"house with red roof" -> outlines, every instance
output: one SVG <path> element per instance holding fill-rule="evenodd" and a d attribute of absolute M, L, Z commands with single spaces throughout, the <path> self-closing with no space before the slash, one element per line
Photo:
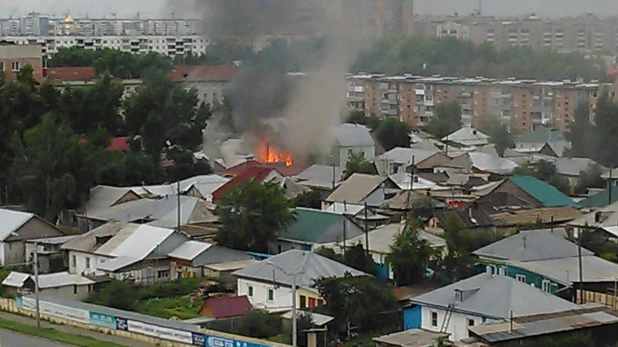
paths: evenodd
<path fill-rule="evenodd" d="M 240 68 L 237 64 L 228 64 L 226 65 L 202 65 L 198 66 L 188 65 L 177 65 L 168 73 L 168 77 L 174 82 L 179 83 L 188 88 L 196 88 L 200 101 L 212 104 L 215 101 L 220 102 L 223 98 L 225 86 L 229 83 Z"/>
<path fill-rule="evenodd" d="M 223 319 L 243 316 L 253 309 L 253 308 L 247 296 L 243 295 L 244 296 L 232 296 L 210 297 L 205 300 L 199 311 L 200 316 L 216 319 Z"/>
<path fill-rule="evenodd" d="M 256 166 L 252 167 L 249 167 L 235 176 L 225 184 L 220 187 L 212 193 L 214 202 L 216 202 L 227 193 L 232 191 L 241 184 L 250 181 L 256 181 L 262 183 L 271 181 L 277 178 L 281 179 L 284 177 L 274 169 L 261 166 Z"/>
<path fill-rule="evenodd" d="M 298 175 L 304 171 L 308 168 L 306 165 L 298 164 L 293 164 L 288 166 L 283 163 L 262 163 L 258 161 L 251 159 L 226 169 L 221 174 L 225 176 L 235 176 L 245 171 L 250 168 L 257 167 L 270 168 L 275 170 L 283 177 L 290 177 Z"/>
<path fill-rule="evenodd" d="M 111 138 L 110 143 L 108 149 L 112 150 L 125 151 L 129 151 L 130 149 L 129 141 L 129 137 L 123 136 L 121 137 L 115 137 Z"/>
<path fill-rule="evenodd" d="M 50 80 L 55 86 L 70 85 L 78 85 L 82 84 L 87 85 L 97 80 L 96 71 L 94 67 L 49 67 L 43 70 L 44 77 Z"/>

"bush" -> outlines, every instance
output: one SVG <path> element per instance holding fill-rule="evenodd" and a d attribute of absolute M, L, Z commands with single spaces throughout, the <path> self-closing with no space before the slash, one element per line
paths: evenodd
<path fill-rule="evenodd" d="M 280 334 L 282 325 L 280 316 L 274 314 L 270 314 L 264 311 L 258 310 L 254 310 L 240 319 L 238 328 L 234 329 L 234 333 L 248 337 L 259 338 L 270 338 Z"/>
<path fill-rule="evenodd" d="M 136 297 L 135 292 L 128 283 L 121 281 L 114 280 L 104 288 L 100 290 L 91 292 L 86 302 L 99 305 L 125 310 L 133 310 Z"/>
<path fill-rule="evenodd" d="M 171 282 L 163 283 L 157 283 L 142 287 L 137 291 L 137 300 L 146 300 L 156 298 L 167 298 L 187 295 L 193 293 L 199 284 L 204 279 L 200 278 L 183 278 Z"/>

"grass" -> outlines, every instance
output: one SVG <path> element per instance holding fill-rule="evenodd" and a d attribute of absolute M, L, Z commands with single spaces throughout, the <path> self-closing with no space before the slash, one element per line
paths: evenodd
<path fill-rule="evenodd" d="M 198 311 L 203 303 L 195 300 L 188 296 L 176 296 L 178 297 L 161 298 L 157 298 L 141 301 L 136 306 L 136 311 L 143 314 L 168 319 L 172 317 L 176 317 L 182 320 L 190 319 L 199 317 Z"/>
<path fill-rule="evenodd" d="M 127 346 L 105 341 L 100 341 L 92 337 L 70 333 L 52 328 L 41 328 L 39 329 L 32 325 L 21 323 L 0 318 L 0 328 L 2 328 L 31 336 L 35 336 L 72 345 L 83 347 L 127 347 Z"/>

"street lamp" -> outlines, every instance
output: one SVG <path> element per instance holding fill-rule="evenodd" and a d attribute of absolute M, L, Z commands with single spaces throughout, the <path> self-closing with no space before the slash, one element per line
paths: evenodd
<path fill-rule="evenodd" d="M 296 303 L 297 297 L 297 277 L 302 274 L 306 273 L 306 262 L 304 267 L 299 272 L 292 274 L 289 273 L 285 270 L 279 266 L 275 264 L 269 259 L 266 263 L 278 269 L 287 275 L 293 277 L 292 290 L 292 296 L 293 294 L 292 301 L 292 346 L 297 347 L 297 307 Z"/>

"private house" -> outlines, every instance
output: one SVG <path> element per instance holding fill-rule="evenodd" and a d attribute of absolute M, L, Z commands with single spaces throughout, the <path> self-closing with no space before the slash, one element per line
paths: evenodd
<path fill-rule="evenodd" d="M 301 308 L 301 304 L 312 302 L 318 305 L 325 301 L 313 287 L 314 281 L 321 278 L 334 277 L 342 277 L 348 273 L 353 276 L 367 276 L 367 274 L 311 252 L 299 250 L 289 250 L 253 265 L 248 266 L 233 273 L 237 278 L 237 292 L 239 296 L 246 295 L 251 302 L 253 307 L 259 309 L 265 309 L 272 312 L 288 311 L 292 306 L 292 288 L 295 281 L 298 288 L 296 301 L 297 308 Z"/>
<path fill-rule="evenodd" d="M 399 189 L 404 190 L 428 191 L 435 190 L 449 190 L 449 188 L 440 186 L 437 184 L 418 175 L 413 175 L 409 173 L 405 172 L 400 172 L 389 176 L 390 179 L 396 184 Z"/>
<path fill-rule="evenodd" d="M 578 246 L 558 235 L 545 231 L 530 231 L 516 234 L 479 249 L 473 252 L 479 259 L 478 268 L 479 272 L 504 275 L 538 288 L 545 292 L 554 294 L 571 299 L 574 294 L 573 287 L 578 291 L 581 282 L 584 290 L 584 297 L 577 297 L 579 303 L 593 302 L 612 305 L 607 301 L 614 298 L 607 294 L 607 288 L 612 287 L 618 270 L 618 265 L 595 256 L 593 252 L 581 248 L 582 274 L 580 283 L 579 259 Z"/>
<path fill-rule="evenodd" d="M 190 196 L 202 199 L 212 203 L 213 201 L 213 192 L 229 181 L 229 179 L 219 175 L 213 174 L 209 175 L 205 175 L 189 178 L 180 182 L 181 190 L 181 194 Z"/>
<path fill-rule="evenodd" d="M 180 225 L 181 228 L 193 228 L 205 227 L 217 222 L 218 218 L 210 211 L 211 205 L 204 200 L 190 196 L 164 195 L 166 196 L 156 199 L 144 198 L 130 201 L 115 205 L 106 209 L 92 211 L 86 215 L 78 216 L 78 220 L 80 220 L 80 226 L 89 227 L 81 232 L 83 232 L 94 229 L 102 225 L 111 221 L 129 222 L 167 228 L 176 228 Z M 180 220 L 178 220 L 178 209 L 180 209 Z"/>
<path fill-rule="evenodd" d="M 418 329 L 449 334 L 449 341 L 458 341 L 471 336 L 468 329 L 476 326 L 498 322 L 506 322 L 512 317 L 517 317 L 540 314 L 544 314 L 575 309 L 577 305 L 509 277 L 483 273 L 421 295 L 411 298 L 409 306 L 404 309 L 403 318 L 404 330 Z"/>
<path fill-rule="evenodd" d="M 142 195 L 146 193 L 144 189 L 124 188 L 100 185 L 91 189 L 88 200 L 85 204 L 76 211 L 79 214 L 87 216 L 91 213 L 95 213 L 99 211 L 108 209 L 116 205 L 131 201 L 137 200 L 142 198 Z"/>
<path fill-rule="evenodd" d="M 355 222 L 352 217 L 342 212 L 335 212 L 303 208 L 296 208 L 296 212 L 297 216 L 296 221 L 289 225 L 285 230 L 278 232 L 276 241 L 271 242 L 269 246 L 271 253 L 278 254 L 293 249 L 298 249 L 306 251 L 313 252 L 322 247 L 329 247 L 334 244 L 356 237 L 364 233 L 363 227 Z"/>
<path fill-rule="evenodd" d="M 595 162 L 594 160 L 587 158 L 561 158 L 554 162 L 556 169 L 557 174 L 568 179 L 570 187 L 575 187 L 578 183 L 582 172 L 587 172 L 591 170 L 596 169 L 602 174 L 606 173 L 608 169 Z"/>
<path fill-rule="evenodd" d="M 263 163 L 253 159 L 248 159 L 250 160 L 245 160 L 222 171 L 221 174 L 226 177 L 233 177 L 238 175 L 244 172 L 249 169 L 254 168 L 261 168 L 272 169 L 276 170 L 279 175 L 283 177 L 292 177 L 297 175 L 307 169 L 307 167 L 303 165 L 297 164 L 288 165 L 284 162 Z"/>
<path fill-rule="evenodd" d="M 440 166 L 437 170 L 444 170 L 448 173 L 453 172 L 458 173 L 484 175 L 489 177 L 496 176 L 500 177 L 501 176 L 510 175 L 517 166 L 514 162 L 508 159 L 495 156 L 484 153 L 476 152 L 462 154 L 449 162 Z"/>
<path fill-rule="evenodd" d="M 567 141 L 564 133 L 558 130 L 547 127 L 541 127 L 531 132 L 525 133 L 516 137 L 515 142 L 515 149 L 520 148 L 524 148 L 539 147 L 545 144 L 549 144 L 558 157 L 562 157 L 567 150 L 571 148 L 571 143 Z"/>
<path fill-rule="evenodd" d="M 443 165 L 451 160 L 448 156 L 437 150 L 428 150 L 408 148 L 393 148 L 393 149 L 375 158 L 374 162 L 378 171 L 382 175 L 392 175 L 401 172 L 410 172 L 410 168 L 414 167 L 415 171 L 425 171 L 432 172 L 434 167 Z"/>
<path fill-rule="evenodd" d="M 589 190 L 591 194 L 586 198 L 577 203 L 583 208 L 601 208 L 613 203 L 618 202 L 618 188 L 615 183 L 615 181 L 611 182 L 607 182 L 607 186 L 604 190 L 594 193 L 590 190 Z"/>
<path fill-rule="evenodd" d="M 489 142 L 489 136 L 471 127 L 462 127 L 462 128 L 448 135 L 441 139 L 442 142 L 451 144 L 455 145 L 459 147 L 481 147 L 487 145 Z"/>
<path fill-rule="evenodd" d="M 219 265 L 233 263 L 241 264 L 242 263 L 249 264 L 253 257 L 244 252 L 209 243 L 190 240 L 183 243 L 169 253 L 171 273 L 171 280 L 189 277 L 202 277 L 208 272 L 203 268 L 208 265 Z"/>
<path fill-rule="evenodd" d="M 171 277 L 169 254 L 190 238 L 184 234 L 170 229 L 141 224 L 143 225 L 115 221 L 103 225 L 73 239 L 63 245 L 62 249 L 68 252 L 69 260 L 69 273 L 85 276 L 94 276 L 107 275 L 118 280 L 127 280 L 137 283 L 149 283 L 161 281 L 169 281 Z"/>
<path fill-rule="evenodd" d="M 330 166 L 318 164 L 315 164 L 293 177 L 299 184 L 319 192 L 322 198 L 327 197 L 340 183 L 343 176 L 343 168 L 335 166 Z"/>
<path fill-rule="evenodd" d="M 377 213 L 373 209 L 360 205 L 344 203 L 335 202 L 324 211 L 345 215 L 349 217 L 353 221 L 364 229 L 366 227 L 370 230 L 374 229 L 380 225 L 389 224 L 390 217 Z"/>
<path fill-rule="evenodd" d="M 86 299 L 91 291 L 94 289 L 95 281 L 79 275 L 71 274 L 67 272 L 58 272 L 60 273 L 40 274 L 38 280 L 41 295 L 54 297 L 71 300 L 82 301 Z M 34 275 L 12 271 L 1 284 L 8 289 L 10 294 L 15 295 L 28 295 L 35 292 L 35 282 Z"/>
<path fill-rule="evenodd" d="M 233 191 L 237 187 L 246 182 L 256 182 L 263 183 L 270 182 L 276 178 L 284 178 L 275 169 L 262 167 L 251 167 L 234 176 L 231 180 L 221 186 L 211 194 L 215 203 L 221 199 L 226 194 Z"/>
<path fill-rule="evenodd" d="M 375 175 L 368 175 L 355 173 L 337 187 L 337 189 L 324 200 L 322 204 L 322 209 L 325 210 L 331 205 L 336 202 L 363 205 L 367 203 L 369 207 L 378 207 L 386 200 L 391 198 L 400 191 L 396 183 L 389 178 Z"/>
<path fill-rule="evenodd" d="M 580 233 L 586 229 L 593 231 L 605 233 L 607 238 L 613 240 L 618 240 L 618 204 L 616 202 L 583 215 L 567 223 L 567 229 L 574 237 L 578 237 Z"/>
<path fill-rule="evenodd" d="M 33 259 L 35 250 L 38 254 L 39 271 L 42 273 L 57 272 L 65 271 L 68 267 L 68 258 L 66 252 L 61 248 L 63 244 L 78 236 L 79 235 L 70 235 L 68 236 L 64 236 L 27 240 L 25 244 L 26 258 L 29 260 Z"/>
<path fill-rule="evenodd" d="M 221 319 L 225 319 L 237 317 L 241 317 L 250 312 L 253 308 L 247 296 L 223 296 L 219 297 L 210 297 L 205 299 L 199 311 L 199 316 L 211 318 L 214 320 Z"/>
<path fill-rule="evenodd" d="M 525 157 L 533 163 L 535 156 L 543 156 L 547 157 L 551 161 L 556 160 L 558 156 L 554 150 L 549 143 L 544 143 L 540 144 L 522 144 L 518 147 L 512 148 L 506 148 L 504 155 L 506 157 Z"/>
<path fill-rule="evenodd" d="M 17 264 L 23 264 L 28 260 L 26 250 L 26 241 L 33 239 L 55 237 L 65 236 L 64 232 L 41 218 L 31 213 L 20 212 L 4 209 L 0 209 L 0 221 L 2 221 L 0 228 L 0 266 L 7 266 Z"/>
<path fill-rule="evenodd" d="M 368 128 L 365 125 L 351 124 L 346 123 L 339 126 L 335 129 L 334 134 L 336 140 L 332 150 L 332 154 L 335 161 L 335 165 L 344 168 L 346 165 L 349 158 L 352 154 L 360 154 L 367 160 L 372 160 L 375 156 L 375 144 Z"/>
<path fill-rule="evenodd" d="M 406 226 L 405 223 L 395 223 L 383 226 L 369 232 L 368 235 L 360 235 L 348 240 L 348 245 L 353 246 L 359 244 L 363 246 L 363 249 L 368 249 L 370 254 L 377 265 L 376 277 L 394 279 L 394 274 L 386 259 L 391 250 L 390 247 L 393 243 L 396 235 L 404 230 Z M 439 250 L 446 255 L 446 241 L 442 238 L 429 233 L 423 230 L 419 230 L 419 238 L 428 242 L 432 248 Z"/>

